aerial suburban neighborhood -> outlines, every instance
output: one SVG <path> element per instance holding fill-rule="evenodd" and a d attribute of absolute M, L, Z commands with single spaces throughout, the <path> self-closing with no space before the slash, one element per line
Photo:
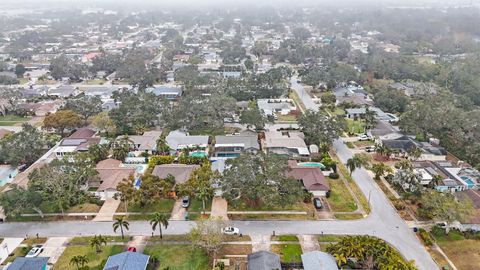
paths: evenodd
<path fill-rule="evenodd" d="M 401 270 L 480 270 L 480 2 L 459 0 L 313 1 L 188 1 L 118 1 L 0 0 L 0 270 L 209 270 L 329 270 L 352 269 Z"/>

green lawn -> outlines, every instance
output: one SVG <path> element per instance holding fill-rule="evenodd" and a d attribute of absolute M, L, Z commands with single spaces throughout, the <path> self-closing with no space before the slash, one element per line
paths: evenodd
<path fill-rule="evenodd" d="M 5 116 L 0 116 L 0 126 L 13 126 L 17 124 L 22 123 L 29 120 L 30 119 L 26 117 L 22 117 L 14 115 L 7 115 Z"/>
<path fill-rule="evenodd" d="M 189 212 L 202 212 L 203 210 L 203 208 L 202 201 L 197 199 L 192 199 L 190 206 L 188 209 Z M 211 200 L 206 200 L 205 203 L 205 211 L 210 211 L 212 202 Z"/>
<path fill-rule="evenodd" d="M 90 240 L 94 237 L 76 237 L 71 240 L 70 239 L 69 245 L 74 245 L 72 246 L 79 245 L 87 245 L 88 247 Z M 129 237 L 127 236 L 123 239 L 122 240 L 121 236 L 103 236 L 106 238 L 106 242 L 108 243 L 117 242 L 127 242 L 129 241 Z"/>
<path fill-rule="evenodd" d="M 101 85 L 105 83 L 107 81 L 104 79 L 95 79 L 93 80 L 89 80 L 85 81 L 85 84 L 90 85 Z"/>
<path fill-rule="evenodd" d="M 282 207 L 279 205 L 274 206 L 270 207 L 266 206 L 252 206 L 248 205 L 241 201 L 235 203 L 237 205 L 229 204 L 229 211 L 304 211 L 308 212 L 309 210 L 308 205 L 302 202 L 299 202 L 292 205 L 288 205 L 284 207 Z"/>
<path fill-rule="evenodd" d="M 117 245 L 113 245 L 111 246 L 102 246 L 102 251 L 98 254 L 91 246 L 68 246 L 62 254 L 58 261 L 54 266 L 53 270 L 73 270 L 77 269 L 74 265 L 70 265 L 71 258 L 77 255 L 86 255 L 89 261 L 87 265 L 90 270 L 102 270 L 109 256 L 117 254 L 122 252 L 125 250 L 125 246 Z"/>
<path fill-rule="evenodd" d="M 209 259 L 205 252 L 198 248 L 193 248 L 189 245 L 164 245 L 160 244 L 156 245 L 147 246 L 144 252 L 146 254 L 157 258 L 160 262 L 160 266 L 156 269 L 150 267 L 147 269 L 152 270 L 168 269 L 175 270 L 203 270 L 210 269 L 209 264 Z"/>
<path fill-rule="evenodd" d="M 318 238 L 319 242 L 338 242 L 342 240 L 347 235 L 332 235 L 327 234 L 323 235 L 319 235 Z"/>
<path fill-rule="evenodd" d="M 14 251 L 13 249 L 13 253 L 10 249 L 9 252 L 14 255 L 9 256 L 3 263 L 4 264 L 8 264 L 6 263 L 12 262 L 18 257 L 23 257 L 28 253 L 31 248 L 31 246 L 26 246 L 28 247 L 17 247 Z"/>
<path fill-rule="evenodd" d="M 272 241 L 279 241 L 286 242 L 290 241 L 294 242 L 298 242 L 298 237 L 295 235 L 280 235 L 276 236 L 272 236 Z"/>
<path fill-rule="evenodd" d="M 153 203 L 151 203 L 146 205 L 142 208 L 139 204 L 129 204 L 128 209 L 129 212 L 150 213 L 157 212 L 166 213 L 170 214 L 173 208 L 175 201 L 174 199 L 158 199 Z M 123 203 L 122 202 L 118 208 L 117 207 L 117 212 L 124 212 L 125 208 Z"/>
<path fill-rule="evenodd" d="M 363 120 L 358 120 L 346 119 L 347 125 L 347 132 L 356 134 L 357 133 L 364 133 L 365 131 L 365 124 Z"/>
<path fill-rule="evenodd" d="M 278 114 L 278 119 L 275 121 L 286 122 L 296 122 L 297 120 L 297 116 L 292 114 L 284 115 Z"/>
<path fill-rule="evenodd" d="M 342 180 L 340 179 L 328 179 L 329 184 L 331 188 L 330 195 L 327 199 L 331 208 L 332 212 L 352 212 L 357 210 L 357 206 L 353 197 Z"/>
<path fill-rule="evenodd" d="M 437 239 L 437 243 L 459 270 L 468 270 L 479 269 L 480 263 L 480 240 L 462 239 L 464 240 L 441 240 Z M 455 239 L 453 236 L 451 239 Z"/>
<path fill-rule="evenodd" d="M 279 254 L 281 258 L 281 261 L 285 263 L 296 262 L 301 262 L 301 256 L 302 252 L 301 245 L 299 244 L 282 244 L 280 245 L 272 245 L 272 252 Z"/>

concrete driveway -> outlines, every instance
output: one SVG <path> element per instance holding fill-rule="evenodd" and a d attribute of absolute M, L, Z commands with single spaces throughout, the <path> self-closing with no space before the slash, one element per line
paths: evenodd
<path fill-rule="evenodd" d="M 227 209 L 228 211 L 228 202 L 224 199 L 220 197 L 214 197 L 212 201 L 211 213 L 211 217 L 214 218 L 222 220 L 228 220 Z"/>
<path fill-rule="evenodd" d="M 69 237 L 50 237 L 52 238 L 48 238 L 44 245 L 44 249 L 40 256 L 45 257 L 49 257 L 49 259 L 48 263 L 51 264 L 55 264 L 66 248 L 68 243 L 70 239 Z"/>
<path fill-rule="evenodd" d="M 179 221 L 181 220 L 185 220 L 186 208 L 182 207 L 182 198 L 178 198 L 175 202 L 172 210 L 170 220 L 175 220 Z"/>

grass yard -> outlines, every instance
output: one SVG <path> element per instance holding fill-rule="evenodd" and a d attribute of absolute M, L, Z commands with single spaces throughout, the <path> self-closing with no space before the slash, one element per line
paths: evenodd
<path fill-rule="evenodd" d="M 329 184 L 331 189 L 330 195 L 327 199 L 331 208 L 332 212 L 352 212 L 357 210 L 357 206 L 353 197 L 342 180 L 340 179 L 328 179 Z"/>
<path fill-rule="evenodd" d="M 272 252 L 279 254 L 281 258 L 281 261 L 285 263 L 298 262 L 302 262 L 301 258 L 302 250 L 300 244 L 282 244 L 280 245 L 273 245 L 271 246 Z"/>
<path fill-rule="evenodd" d="M 72 246 L 88 246 L 90 241 L 93 237 L 76 237 L 71 240 L 70 240 L 68 244 Z M 123 238 L 122 240 L 121 236 L 104 236 L 108 245 L 108 243 L 121 242 L 127 242 L 130 240 L 128 236 L 125 236 L 124 240 Z"/>
<path fill-rule="evenodd" d="M 18 257 L 23 257 L 28 253 L 31 248 L 32 247 L 18 247 L 12 252 L 10 251 L 11 253 L 9 257 L 4 261 L 2 265 L 4 265 L 10 262 L 12 262 Z"/>
<path fill-rule="evenodd" d="M 197 199 L 192 199 L 191 202 L 190 206 L 188 209 L 189 212 L 199 212 L 199 213 L 203 211 L 203 208 L 202 201 Z M 206 200 L 205 203 L 205 211 L 210 211 L 212 202 L 211 200 Z"/>
<path fill-rule="evenodd" d="M 439 234 L 433 234 L 434 237 L 437 243 L 447 256 L 455 265 L 459 270 L 468 270 L 479 269 L 480 263 L 480 240 L 467 239 L 459 232 L 455 230 L 451 230 L 448 235 L 443 233 Z"/>
<path fill-rule="evenodd" d="M 205 252 L 201 249 L 193 248 L 189 245 L 155 245 L 147 246 L 144 252 L 146 254 L 157 258 L 160 262 L 160 266 L 155 269 L 151 267 L 147 268 L 150 270 L 171 269 L 174 270 L 189 270 L 193 269 L 198 270 L 203 270 L 210 269 L 209 264 L 209 259 Z"/>
<path fill-rule="evenodd" d="M 293 242 L 297 242 L 299 241 L 297 236 L 295 235 L 279 235 L 277 236 L 272 236 L 272 241 L 278 241 L 287 242 L 291 241 Z"/>
<path fill-rule="evenodd" d="M 346 119 L 347 125 L 347 132 L 350 133 L 356 134 L 359 133 L 364 133 L 365 131 L 365 124 L 363 120 L 358 120 Z"/>
<path fill-rule="evenodd" d="M 146 205 L 142 208 L 139 204 L 134 204 L 130 203 L 128 207 L 128 212 L 149 213 L 159 212 L 162 213 L 166 213 L 170 214 L 173 208 L 173 206 L 175 202 L 175 200 L 171 199 L 158 199 L 154 202 Z M 123 212 L 125 211 L 125 207 L 123 202 L 122 202 L 117 209 L 117 212 Z"/>
<path fill-rule="evenodd" d="M 296 122 L 297 120 L 297 116 L 293 114 L 289 114 L 285 115 L 278 114 L 278 119 L 275 121 L 282 122 Z"/>
<path fill-rule="evenodd" d="M 252 253 L 252 246 L 248 244 L 227 244 L 222 246 L 217 255 L 217 258 L 221 258 L 226 255 L 247 255 Z"/>
<path fill-rule="evenodd" d="M 102 207 L 96 204 L 86 203 L 85 204 L 81 204 L 70 208 L 70 209 L 67 210 L 68 213 L 97 213 L 100 209 Z"/>
<path fill-rule="evenodd" d="M 85 81 L 85 84 L 90 85 L 102 85 L 107 81 L 104 79 L 96 79 L 92 80 L 89 80 Z"/>
<path fill-rule="evenodd" d="M 325 234 L 323 235 L 319 235 L 318 237 L 318 241 L 321 242 L 338 242 L 342 240 L 347 235 L 335 235 Z"/>
<path fill-rule="evenodd" d="M 352 220 L 361 219 L 365 217 L 362 214 L 358 213 L 349 214 L 341 213 L 337 213 L 333 215 L 336 219 L 343 220 Z"/>
<path fill-rule="evenodd" d="M 228 214 L 229 219 L 232 220 L 314 220 L 314 217 L 310 214 Z"/>
<path fill-rule="evenodd" d="M 295 91 L 291 90 L 289 94 L 289 98 L 293 99 L 296 104 L 300 107 L 302 111 L 306 111 L 306 107 L 305 106 L 301 100 L 300 98 Z"/>
<path fill-rule="evenodd" d="M 13 126 L 27 121 L 31 118 L 26 117 L 22 117 L 14 115 L 7 115 L 5 116 L 0 116 L 0 126 Z"/>
<path fill-rule="evenodd" d="M 362 147 L 373 146 L 376 144 L 372 141 L 357 141 L 352 143 L 357 147 Z"/>
<path fill-rule="evenodd" d="M 284 207 L 279 206 L 281 205 L 271 206 L 252 206 L 248 205 L 243 202 L 240 201 L 235 204 L 237 205 L 229 204 L 228 207 L 229 207 L 228 211 L 304 211 L 308 212 L 310 210 L 309 206 L 305 203 L 301 202 L 296 203 L 292 205 L 288 205 Z"/>
<path fill-rule="evenodd" d="M 86 255 L 89 261 L 86 265 L 88 266 L 90 270 L 102 270 L 109 256 L 117 254 L 122 252 L 125 250 L 125 246 L 119 245 L 111 245 L 109 246 L 102 246 L 102 251 L 98 254 L 91 246 L 68 246 L 63 253 L 57 262 L 54 266 L 53 270 L 72 270 L 77 269 L 75 265 L 70 265 L 70 261 L 72 257 L 79 255 Z"/>

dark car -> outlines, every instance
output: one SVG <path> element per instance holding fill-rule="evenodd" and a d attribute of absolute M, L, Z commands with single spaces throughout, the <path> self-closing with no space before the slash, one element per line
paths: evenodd
<path fill-rule="evenodd" d="M 318 209 L 322 209 L 323 207 L 321 200 L 318 198 L 314 198 L 313 203 L 315 208 Z"/>

